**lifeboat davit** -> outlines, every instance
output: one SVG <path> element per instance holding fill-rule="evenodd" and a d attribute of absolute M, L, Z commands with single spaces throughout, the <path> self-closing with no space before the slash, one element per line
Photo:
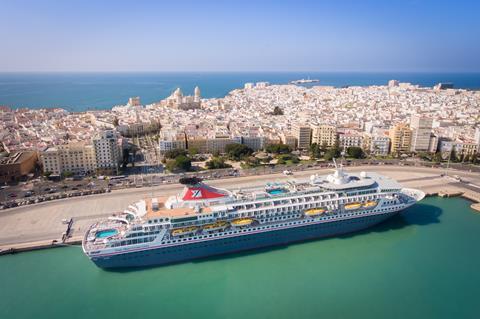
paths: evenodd
<path fill-rule="evenodd" d="M 367 202 L 363 204 L 363 206 L 364 208 L 368 208 L 373 207 L 377 205 L 377 202 L 375 201 L 367 201 Z"/>
<path fill-rule="evenodd" d="M 304 212 L 305 215 L 308 216 L 312 217 L 320 215 L 326 212 L 326 209 L 320 208 L 312 208 L 314 209 L 309 209 Z"/>
<path fill-rule="evenodd" d="M 198 229 L 198 227 L 196 226 L 190 226 L 188 227 L 180 228 L 172 230 L 171 233 L 172 236 L 176 236 L 187 235 L 195 233 Z"/>
<path fill-rule="evenodd" d="M 346 204 L 345 207 L 346 210 L 354 210 L 359 208 L 363 205 L 362 204 L 357 202 L 358 203 L 354 203 Z"/>
<path fill-rule="evenodd" d="M 232 221 L 231 220 L 231 225 L 237 227 L 242 227 L 251 225 L 254 221 L 254 219 L 250 218 L 238 218 L 240 219 L 236 219 Z"/>
<path fill-rule="evenodd" d="M 217 222 L 209 224 L 207 224 L 203 226 L 203 230 L 207 232 L 211 232 L 219 230 L 222 230 L 228 227 L 229 225 L 229 223 L 225 221 L 217 221 Z"/>

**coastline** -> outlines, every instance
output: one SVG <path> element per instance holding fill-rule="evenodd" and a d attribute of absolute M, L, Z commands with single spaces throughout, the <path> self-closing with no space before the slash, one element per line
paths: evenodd
<path fill-rule="evenodd" d="M 53 108 L 62 108 L 72 112 L 84 112 L 90 110 L 110 110 L 113 106 L 124 104 L 130 96 L 140 96 L 144 104 L 154 103 L 168 96 L 176 87 L 180 87 L 183 91 L 191 91 L 195 86 L 200 85 L 204 98 L 223 98 L 231 91 L 243 87 L 244 83 L 251 82 L 267 81 L 273 84 L 282 84 L 286 85 L 291 81 L 308 77 L 319 79 L 319 83 L 313 85 L 341 87 L 350 86 L 369 86 L 386 85 L 389 80 L 394 79 L 423 87 L 431 87 L 440 82 L 452 82 L 456 89 L 476 90 L 480 89 L 480 72 L 403 72 L 399 71 L 383 72 L 349 72 L 345 71 L 333 72 L 309 72 L 305 71 L 277 72 L 231 72 L 38 72 L 34 73 L 26 72 L 0 72 L 0 105 L 8 106 L 13 109 L 26 108 L 32 109 Z"/>

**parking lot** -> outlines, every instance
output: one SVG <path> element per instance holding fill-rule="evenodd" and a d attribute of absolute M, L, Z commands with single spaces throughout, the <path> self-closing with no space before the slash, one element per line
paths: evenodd
<path fill-rule="evenodd" d="M 333 167 L 333 163 L 317 161 L 319 162 L 302 163 L 287 166 L 283 165 L 270 165 L 246 169 L 238 169 L 232 168 L 212 170 L 203 170 L 192 172 L 176 174 L 166 174 L 163 170 L 163 166 L 141 165 L 137 167 L 138 173 L 129 172 L 129 175 L 94 178 L 90 177 L 52 181 L 40 177 L 30 181 L 11 186 L 1 186 L 0 193 L 0 209 L 4 209 L 58 199 L 104 193 L 119 189 L 149 187 L 177 183 L 180 178 L 188 176 L 196 176 L 204 180 L 211 180 L 260 175 L 277 174 L 287 171 L 299 172 L 311 169 Z M 426 162 L 395 160 L 350 160 L 343 162 L 345 166 L 373 165 L 386 166 L 392 165 L 407 166 L 418 166 L 438 168 L 444 168 L 445 164 L 438 164 Z M 480 167 L 458 163 L 449 165 L 460 170 L 475 171 L 480 172 Z"/>

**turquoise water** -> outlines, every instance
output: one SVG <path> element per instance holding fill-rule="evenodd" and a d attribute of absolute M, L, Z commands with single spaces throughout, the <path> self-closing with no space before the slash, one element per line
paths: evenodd
<path fill-rule="evenodd" d="M 107 230 L 101 231 L 96 233 L 96 237 L 99 238 L 106 238 L 117 234 L 117 231 L 112 229 L 113 230 Z"/>
<path fill-rule="evenodd" d="M 267 191 L 268 193 L 272 195 L 276 195 L 281 194 L 286 192 L 286 190 L 280 189 L 275 189 Z"/>
<path fill-rule="evenodd" d="M 396 79 L 402 82 L 409 82 L 423 86 L 432 86 L 440 82 L 453 82 L 456 88 L 480 89 L 480 73 L 416 73 L 386 72 L 382 73 L 354 72 L 272 72 L 200 73 L 183 72 L 185 73 L 0 73 L 0 104 L 15 108 L 22 107 L 38 108 L 43 107 L 62 107 L 72 111 L 83 111 L 89 109 L 110 109 L 113 105 L 125 104 L 130 96 L 140 96 L 144 104 L 158 101 L 168 96 L 175 88 L 180 87 L 186 94 L 192 94 L 195 86 L 200 86 L 203 96 L 208 98 L 224 96 L 233 89 L 240 88 L 247 82 L 268 81 L 275 84 L 283 84 L 293 80 L 309 77 L 319 79 L 321 85 L 330 85 L 339 87 L 347 85 L 384 85 L 391 79 Z"/>
<path fill-rule="evenodd" d="M 79 247 L 61 248 L 0 257 L 0 318 L 119 318 L 276 318 L 478 318 L 478 302 L 480 294 L 480 217 L 469 208 L 469 202 L 458 198 L 450 199 L 428 198 L 397 217 L 368 231 L 343 237 L 320 240 L 278 248 L 209 259 L 170 266 L 123 272 L 109 272 L 96 268 L 82 253 Z"/>

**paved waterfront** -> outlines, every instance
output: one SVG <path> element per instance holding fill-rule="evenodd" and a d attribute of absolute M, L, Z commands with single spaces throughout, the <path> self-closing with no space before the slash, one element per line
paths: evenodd
<path fill-rule="evenodd" d="M 0 212 L 0 248 L 7 248 L 23 243 L 60 239 L 67 226 L 61 222 L 64 219 L 74 218 L 73 235 L 78 236 L 82 234 L 88 226 L 96 220 L 104 218 L 113 212 L 122 211 L 130 204 L 143 197 L 162 194 L 167 195 L 178 193 L 182 189 L 182 185 L 177 184 L 173 185 L 164 185 L 151 188 L 142 188 L 118 190 L 111 193 L 66 199 L 15 208 Z M 456 171 L 450 171 L 448 175 L 457 175 L 467 182 L 459 182 L 452 178 L 440 176 L 445 170 L 428 168 L 393 166 L 373 166 L 369 167 L 353 167 L 345 170 L 354 172 L 363 171 L 375 171 L 400 181 L 404 186 L 419 188 L 427 192 L 452 191 L 468 190 L 479 193 L 480 189 L 468 184 L 480 185 L 480 174 Z M 270 175 L 243 177 L 211 181 L 207 182 L 216 187 L 237 188 L 262 184 L 269 180 L 285 180 L 291 178 L 279 173 Z M 328 169 L 321 170 L 296 172 L 293 177 L 300 178 L 306 178 L 316 172 L 323 174 L 328 173 Z"/>

